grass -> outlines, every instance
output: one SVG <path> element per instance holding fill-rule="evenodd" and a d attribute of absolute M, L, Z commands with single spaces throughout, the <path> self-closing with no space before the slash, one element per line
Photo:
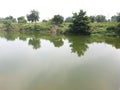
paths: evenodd
<path fill-rule="evenodd" d="M 28 23 L 26 24 L 25 24 L 21 26 L 21 30 L 28 30 L 37 31 L 46 30 L 50 30 L 52 26 L 51 24 L 47 23 Z"/>

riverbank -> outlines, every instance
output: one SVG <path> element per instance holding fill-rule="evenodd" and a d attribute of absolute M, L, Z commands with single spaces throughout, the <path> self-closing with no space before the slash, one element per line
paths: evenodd
<path fill-rule="evenodd" d="M 0 26 L 0 30 L 2 31 L 6 31 L 19 32 L 37 32 L 50 33 L 54 33 L 55 31 L 55 34 L 69 34 L 68 31 L 69 31 L 69 27 L 71 23 L 65 23 L 57 25 L 55 25 L 49 22 L 41 22 L 39 23 L 29 23 L 23 24 L 17 23 L 7 24 L 9 25 L 3 24 L 1 22 Z M 89 24 L 91 28 L 90 31 L 91 35 L 105 35 L 110 36 L 114 36 L 118 35 L 113 31 L 115 30 L 109 30 L 109 28 L 112 29 L 110 28 L 115 27 L 120 23 L 114 22 L 105 22 L 103 23 L 91 23 Z M 54 28 L 55 27 L 57 28 Z"/>

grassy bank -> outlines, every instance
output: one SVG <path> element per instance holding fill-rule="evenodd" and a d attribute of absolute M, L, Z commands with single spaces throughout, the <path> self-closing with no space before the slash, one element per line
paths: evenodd
<path fill-rule="evenodd" d="M 54 25 L 53 23 L 47 22 L 41 22 L 39 23 L 30 23 L 22 24 L 18 23 L 4 24 L 0 23 L 0 30 L 15 31 L 13 32 L 20 31 L 24 32 L 23 31 L 25 32 L 28 31 L 26 32 L 30 31 L 34 32 L 35 31 L 39 31 L 45 33 L 50 32 L 50 31 Z M 111 29 L 117 26 L 119 23 L 115 22 L 106 22 L 102 23 L 91 23 L 89 24 L 91 28 L 90 32 L 92 36 L 93 35 L 109 35 L 113 36 L 111 35 L 115 35 L 117 34 L 113 31 L 115 30 L 109 30 L 109 28 Z M 62 34 L 68 31 L 69 29 L 69 25 L 72 23 L 63 23 L 58 25 L 57 26 L 56 31 L 58 34 Z"/>

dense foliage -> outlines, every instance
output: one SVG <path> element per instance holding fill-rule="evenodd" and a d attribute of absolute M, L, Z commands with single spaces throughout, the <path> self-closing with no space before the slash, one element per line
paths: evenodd
<path fill-rule="evenodd" d="M 12 28 L 12 23 L 9 19 L 8 21 L 4 21 L 4 24 L 5 30 L 10 31 Z"/>
<path fill-rule="evenodd" d="M 97 15 L 96 18 L 96 22 L 106 22 L 106 17 L 103 15 Z"/>
<path fill-rule="evenodd" d="M 116 13 L 118 14 L 113 16 L 108 21 L 104 15 L 89 16 L 89 17 L 87 16 L 85 11 L 81 10 L 77 13 L 73 13 L 73 17 L 67 17 L 64 22 L 64 17 L 60 15 L 54 15 L 54 17 L 53 18 L 48 20 L 44 19 L 42 22 L 38 22 L 39 20 L 39 12 L 35 10 L 31 10 L 31 11 L 26 17 L 22 16 L 18 17 L 17 20 L 12 16 L 8 16 L 4 18 L 1 17 L 0 20 L 0 30 L 15 31 L 44 31 L 48 32 L 48 33 L 52 31 L 54 26 L 58 27 L 56 28 L 55 29 L 57 33 L 68 34 L 66 33 L 75 34 L 87 34 L 87 35 L 91 33 L 93 35 L 97 34 L 102 35 L 120 35 L 120 23 L 119 25 L 120 19 L 120 13 Z M 36 22 L 38 23 L 33 23 Z"/>
<path fill-rule="evenodd" d="M 118 13 L 117 16 L 117 22 L 120 22 L 120 13 Z"/>
<path fill-rule="evenodd" d="M 19 17 L 17 19 L 19 24 L 20 23 L 27 23 L 27 22 L 24 16 Z"/>
<path fill-rule="evenodd" d="M 71 17 L 67 17 L 65 20 L 65 22 L 72 22 L 73 20 L 73 18 Z"/>
<path fill-rule="evenodd" d="M 90 16 L 90 18 L 91 22 L 106 22 L 107 21 L 105 16 L 103 15 L 99 15 L 95 16 Z"/>
<path fill-rule="evenodd" d="M 71 25 L 70 26 L 70 33 L 79 34 L 90 34 L 89 30 L 90 30 L 89 22 L 90 23 L 88 16 L 86 16 L 86 12 L 82 10 L 81 9 L 79 13 L 73 13 L 73 21 Z"/>
<path fill-rule="evenodd" d="M 31 14 L 27 14 L 27 19 L 30 23 L 30 21 L 33 22 L 39 21 L 39 12 L 35 10 L 33 10 L 29 13 Z"/>
<path fill-rule="evenodd" d="M 93 22 L 91 23 L 96 22 L 96 17 L 94 16 L 90 16 L 90 21 Z"/>
<path fill-rule="evenodd" d="M 108 27 L 107 29 L 109 32 L 113 32 L 117 35 L 120 35 L 120 23 L 118 24 L 117 25 Z"/>
<path fill-rule="evenodd" d="M 64 20 L 64 17 L 60 15 L 55 15 L 52 20 L 55 24 L 62 24 Z"/>
<path fill-rule="evenodd" d="M 12 22 L 16 22 L 16 20 L 13 16 L 9 16 L 5 18 L 6 22 L 8 20 Z"/>

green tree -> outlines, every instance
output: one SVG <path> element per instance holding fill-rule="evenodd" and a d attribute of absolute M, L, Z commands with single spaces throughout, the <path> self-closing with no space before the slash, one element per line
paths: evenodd
<path fill-rule="evenodd" d="M 92 22 L 96 22 L 96 17 L 94 16 L 90 16 L 90 21 Z"/>
<path fill-rule="evenodd" d="M 12 30 L 12 21 L 10 20 L 6 20 L 8 21 L 4 21 L 4 24 L 5 30 L 9 31 Z"/>
<path fill-rule="evenodd" d="M 117 15 L 112 16 L 111 19 L 112 22 L 120 22 L 120 13 L 117 13 Z"/>
<path fill-rule="evenodd" d="M 33 22 L 39 21 L 39 12 L 35 10 L 31 10 L 30 14 L 27 14 L 27 20 Z"/>
<path fill-rule="evenodd" d="M 107 21 L 105 16 L 103 15 L 97 15 L 96 18 L 96 22 L 106 22 Z"/>
<path fill-rule="evenodd" d="M 16 18 L 13 17 L 13 16 L 9 16 L 4 19 L 7 20 L 8 20 L 12 22 L 16 22 Z"/>
<path fill-rule="evenodd" d="M 31 20 L 30 14 L 29 16 L 27 13 L 26 18 L 27 16 L 27 21 L 30 22 Z"/>
<path fill-rule="evenodd" d="M 48 21 L 44 19 L 44 20 L 41 21 L 43 22 L 48 22 Z"/>
<path fill-rule="evenodd" d="M 116 18 L 118 23 L 119 21 L 120 23 L 120 13 L 118 13 Z"/>
<path fill-rule="evenodd" d="M 17 19 L 19 24 L 20 23 L 26 23 L 27 22 L 24 16 L 19 17 Z"/>
<path fill-rule="evenodd" d="M 69 31 L 70 33 L 79 34 L 90 34 L 89 29 L 90 31 L 90 26 L 89 25 L 90 21 L 88 16 L 86 16 L 86 12 L 82 10 L 81 9 L 79 13 L 73 13 L 73 21 L 71 25 L 70 26 L 70 30 Z"/>
<path fill-rule="evenodd" d="M 52 20 L 55 24 L 62 24 L 64 20 L 64 17 L 60 15 L 55 15 Z"/>
<path fill-rule="evenodd" d="M 111 21 L 113 22 L 117 22 L 117 16 L 115 15 L 111 17 Z"/>
<path fill-rule="evenodd" d="M 65 20 L 65 22 L 72 22 L 73 20 L 73 18 L 71 17 L 67 17 Z"/>

